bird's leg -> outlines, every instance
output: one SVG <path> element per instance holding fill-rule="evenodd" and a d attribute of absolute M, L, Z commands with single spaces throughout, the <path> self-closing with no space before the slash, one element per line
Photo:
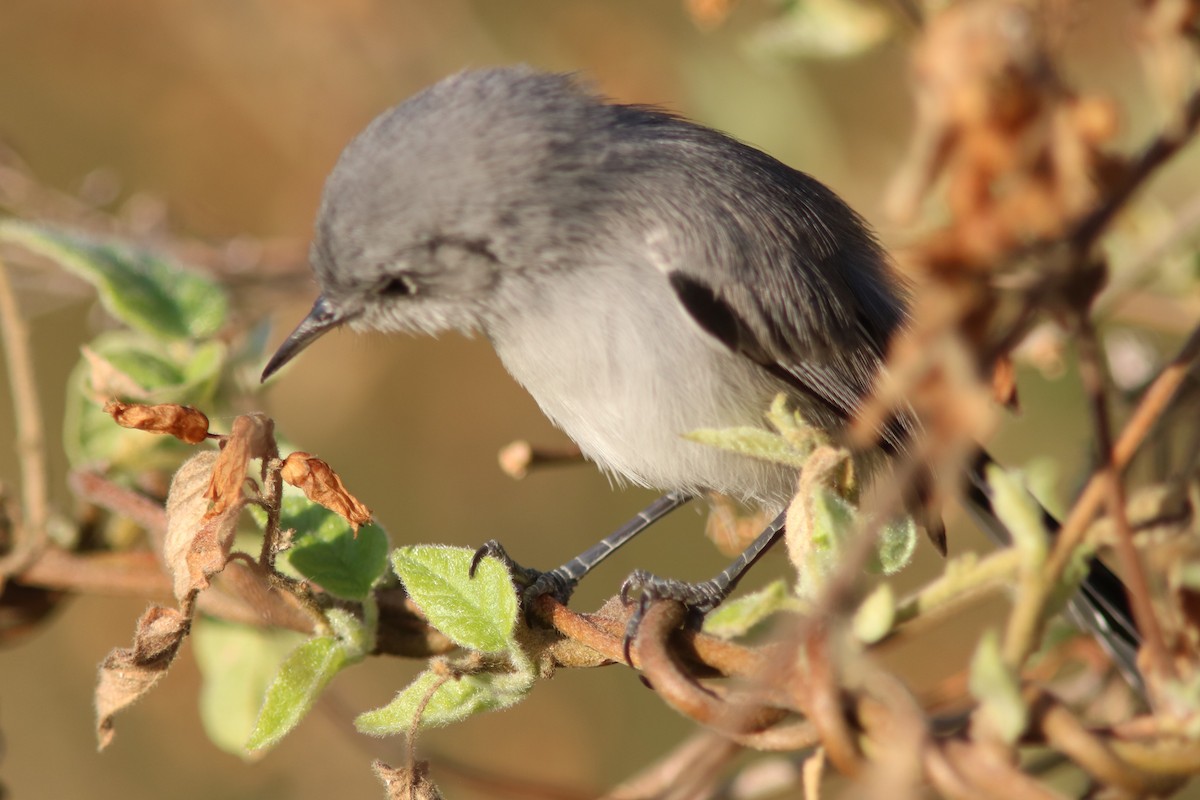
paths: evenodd
<path fill-rule="evenodd" d="M 637 605 L 627 624 L 624 642 L 625 660 L 630 662 L 630 647 L 645 613 L 653 601 L 663 599 L 677 600 L 686 606 L 693 620 L 698 620 L 726 599 L 746 572 L 784 535 L 786 511 L 779 514 L 764 530 L 733 562 L 714 578 L 703 582 L 691 583 L 659 577 L 643 570 L 635 570 L 624 582 L 621 589 L 622 600 L 628 604 L 631 594 L 638 593 Z"/>
<path fill-rule="evenodd" d="M 692 495 L 682 492 L 670 492 L 656 500 L 603 540 L 564 564 L 545 573 L 519 566 L 496 540 L 488 541 L 476 551 L 470 570 L 472 577 L 479 562 L 486 556 L 494 556 L 507 564 L 517 580 L 526 585 L 521 596 L 526 605 L 538 596 L 550 594 L 565 605 L 581 579 L 610 555 L 653 524 L 692 499 Z"/>

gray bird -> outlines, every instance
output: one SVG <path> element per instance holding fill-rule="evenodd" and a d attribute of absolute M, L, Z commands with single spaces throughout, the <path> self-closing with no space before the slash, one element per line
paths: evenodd
<path fill-rule="evenodd" d="M 534 585 L 565 597 L 581 574 L 659 515 L 704 491 L 716 491 L 778 513 L 794 494 L 798 471 L 684 439 L 696 429 L 762 425 L 764 411 L 781 391 L 812 425 L 836 438 L 869 395 L 890 338 L 906 321 L 906 296 L 877 240 L 858 214 L 816 180 L 733 138 L 654 108 L 609 102 L 570 76 L 503 67 L 449 77 L 378 117 L 346 148 L 325 186 L 310 259 L 322 292 L 311 311 L 265 367 L 264 380 L 321 334 L 343 324 L 357 330 L 434 334 L 450 330 L 486 335 L 509 372 L 592 461 L 611 476 L 668 492 L 667 497 L 616 535 Z M 781 517 L 740 562 L 705 592 L 681 595 L 703 611 L 723 598 L 749 563 L 780 535 Z M 879 432 L 879 447 L 858 457 L 865 471 L 904 448 L 914 423 L 902 413 Z"/>

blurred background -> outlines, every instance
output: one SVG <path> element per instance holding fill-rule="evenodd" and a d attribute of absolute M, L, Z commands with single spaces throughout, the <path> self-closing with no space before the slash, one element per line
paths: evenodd
<path fill-rule="evenodd" d="M 323 180 L 344 144 L 376 114 L 437 79 L 463 68 L 523 62 L 545 69 L 580 71 L 620 101 L 661 104 L 753 143 L 829 184 L 876 225 L 889 246 L 906 237 L 881 217 L 883 189 L 908 145 L 912 115 L 905 24 L 881 3 L 888 33 L 853 58 L 821 58 L 789 43 L 777 5 L 743 0 L 724 24 L 710 30 L 679 0 L 511 0 L 230 2 L 117 0 L 6 0 L 0 14 L 0 137 L 45 185 L 101 205 L 143 229 L 150 244 L 162 229 L 210 243 L 224 255 L 242 322 L 272 321 L 272 346 L 303 316 L 316 293 L 303 256 Z M 369 505 L 397 543 L 438 542 L 472 546 L 497 537 L 524 563 L 548 568 L 561 562 L 633 514 L 652 494 L 618 489 L 588 466 L 547 469 L 516 483 L 497 469 L 496 452 L 511 439 L 562 442 L 482 341 L 383 339 L 340 333 L 324 338 L 244 408 L 267 411 L 286 437 L 335 465 L 352 491 Z M 198 678 L 188 647 L 159 688 L 119 720 L 116 743 L 103 755 L 96 754 L 91 703 L 96 664 L 113 646 L 125 646 L 145 601 L 87 596 L 68 605 L 56 621 L 0 655 L 0 780 L 16 798 L 376 797 L 380 791 L 367 766 L 375 756 L 402 763 L 403 741 L 367 742 L 348 727 L 353 713 L 385 703 L 419 666 L 381 658 L 342 673 L 332 686 L 333 697 L 260 762 L 249 765 L 212 747 L 203 736 L 196 709 Z M 448 797 L 490 797 L 471 776 L 479 770 L 595 793 L 658 758 L 691 730 L 623 667 L 560 674 L 517 707 L 422 736 L 420 746 Z M 1123 107 L 1122 143 L 1131 146 L 1155 127 L 1128 38 L 1129 1 L 1097 0 L 1081 11 L 1061 44 L 1069 83 L 1113 95 Z M 82 343 L 105 323 L 89 289 L 59 276 L 18 274 L 21 303 L 31 321 L 45 416 L 51 432 L 62 417 L 64 384 Z M 1054 441 L 1068 487 L 1089 438 L 1076 382 L 1021 372 L 1024 412 L 993 448 L 1014 464 L 1026 461 L 1030 442 Z M 682 578 L 703 578 L 725 560 L 702 536 L 703 516 L 687 509 L 585 582 L 573 605 L 594 608 L 635 565 Z M 935 661 L 962 660 L 975 638 L 946 635 L 935 648 L 899 656 L 916 683 Z M 0 415 L 0 478 L 16 480 L 11 413 Z M 1154 187 L 1165 203 L 1194 183 L 1194 158 Z M 53 500 L 70 509 L 65 456 L 53 448 Z M 952 551 L 976 547 L 974 533 L 952 531 Z M 924 551 L 906 586 L 937 565 Z M 756 581 L 785 571 L 780 557 Z M 270 252 L 271 269 L 258 274 L 256 265 Z M 979 631 L 975 618 L 961 621 L 962 630 Z"/>

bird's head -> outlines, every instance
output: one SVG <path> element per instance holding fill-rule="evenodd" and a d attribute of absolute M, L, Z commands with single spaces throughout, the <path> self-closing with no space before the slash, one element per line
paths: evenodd
<path fill-rule="evenodd" d="M 497 291 L 507 277 L 551 262 L 563 232 L 557 222 L 565 216 L 561 201 L 572 174 L 585 167 L 587 143 L 579 141 L 580 115 L 602 112 L 603 103 L 568 76 L 537 73 L 523 67 L 461 73 L 442 81 L 376 118 L 344 151 L 325 185 L 311 252 L 311 264 L 322 291 L 312 309 L 274 355 L 262 375 L 266 379 L 324 333 L 343 324 L 357 330 L 435 334 L 446 330 L 486 331 L 489 315 L 497 313 Z"/>

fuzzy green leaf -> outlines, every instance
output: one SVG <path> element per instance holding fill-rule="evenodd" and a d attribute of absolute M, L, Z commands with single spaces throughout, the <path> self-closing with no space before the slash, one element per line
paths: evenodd
<path fill-rule="evenodd" d="M 806 0 L 785 4 L 782 12 L 774 19 L 762 25 L 748 43 L 752 53 L 769 58 L 809 58 L 832 59 L 858 56 L 876 47 L 894 32 L 894 23 L 891 15 L 881 7 L 858 0 Z"/>
<path fill-rule="evenodd" d="M 436 690 L 432 688 L 443 678 L 430 669 L 422 674 L 394 698 L 388 705 L 362 714 L 355 719 L 355 726 L 362 733 L 375 736 L 387 736 L 407 732 L 412 725 L 418 709 L 430 692 L 434 691 L 423 711 L 420 721 L 420 728 L 446 725 L 480 712 L 506 708 L 521 700 L 528 692 L 534 681 L 532 672 L 468 674 L 446 680 Z"/>
<path fill-rule="evenodd" d="M 994 630 L 987 630 L 981 637 L 970 665 L 969 690 L 980 702 L 979 714 L 989 729 L 1005 742 L 1014 743 L 1027 727 L 1028 711 L 1021 696 L 1019 678 L 1004 660 L 998 636 Z"/>
<path fill-rule="evenodd" d="M 361 527 L 356 535 L 344 518 L 304 498 L 285 498 L 286 505 L 281 524 L 296 531 L 288 557 L 290 565 L 304 576 L 335 596 L 351 600 L 361 600 L 367 596 L 375 583 L 387 570 L 388 540 L 384 531 L 372 524 Z"/>
<path fill-rule="evenodd" d="M 745 426 L 719 429 L 698 429 L 685 434 L 685 438 L 691 441 L 766 461 L 799 468 L 803 468 L 807 454 L 800 451 L 783 436 L 758 427 Z"/>
<path fill-rule="evenodd" d="M 201 719 L 208 737 L 218 748 L 235 755 L 246 757 L 245 744 L 254 727 L 264 695 L 284 659 L 303 637 L 296 632 L 255 627 L 203 617 L 193 621 L 192 638 L 196 660 L 203 678 L 199 699 Z"/>
<path fill-rule="evenodd" d="M 0 223 L 0 239 L 14 242 L 54 260 L 64 268 L 92 283 L 97 289 L 102 303 L 113 316 L 130 327 L 150 336 L 166 339 L 195 339 L 211 337 L 223 326 L 228 312 L 226 293 L 218 283 L 146 251 L 139 251 L 62 230 L 8 220 Z"/>
<path fill-rule="evenodd" d="M 872 644 L 880 640 L 890 632 L 895 621 L 896 609 L 895 597 L 890 585 L 884 582 L 867 596 L 856 611 L 852 621 L 852 630 L 857 639 L 866 644 Z"/>
<path fill-rule="evenodd" d="M 297 725 L 310 709 L 321 692 L 337 672 L 351 661 L 342 643 L 335 636 L 319 636 L 305 641 L 287 657 L 267 692 L 253 730 L 244 747 L 249 751 L 260 750 L 274 745 Z"/>
<path fill-rule="evenodd" d="M 810 599 L 816 596 L 827 577 L 835 567 L 842 551 L 846 537 L 855 530 L 857 511 L 851 503 L 831 489 L 819 485 L 814 487 L 809 497 L 796 499 L 794 503 L 803 503 L 804 513 L 798 530 L 807 529 L 807 536 L 801 539 L 803 546 L 792 555 L 799 575 L 798 592 L 800 597 Z"/>
<path fill-rule="evenodd" d="M 879 541 L 872 568 L 885 575 L 893 575 L 909 564 L 915 552 L 918 539 L 918 530 L 914 520 L 907 516 L 883 525 L 879 534 Z"/>
<path fill-rule="evenodd" d="M 766 415 L 771 425 L 795 450 L 802 457 L 806 459 L 817 445 L 825 443 L 828 439 L 818 429 L 809 424 L 799 412 L 790 408 L 785 393 L 779 393 L 773 401 Z"/>
<path fill-rule="evenodd" d="M 706 633 L 725 638 L 731 638 L 743 635 L 776 612 L 785 609 L 798 609 L 798 602 L 790 595 L 786 582 L 780 579 L 755 592 L 723 603 L 704 618 L 703 629 Z"/>
<path fill-rule="evenodd" d="M 518 614 L 518 597 L 507 569 L 495 558 L 483 558 L 473 578 L 467 574 L 475 551 L 469 549 L 438 546 L 406 546 L 392 551 L 392 565 L 412 599 L 425 614 L 431 625 L 462 647 L 484 652 L 502 652 L 514 647 L 512 636 Z"/>
<path fill-rule="evenodd" d="M 1011 534 L 1014 547 L 1022 554 L 1022 561 L 1027 569 L 1040 567 L 1046 559 L 1049 539 L 1041 506 L 1017 479 L 999 466 L 989 465 L 986 471 L 987 482 L 992 492 L 992 501 L 997 516 Z"/>

